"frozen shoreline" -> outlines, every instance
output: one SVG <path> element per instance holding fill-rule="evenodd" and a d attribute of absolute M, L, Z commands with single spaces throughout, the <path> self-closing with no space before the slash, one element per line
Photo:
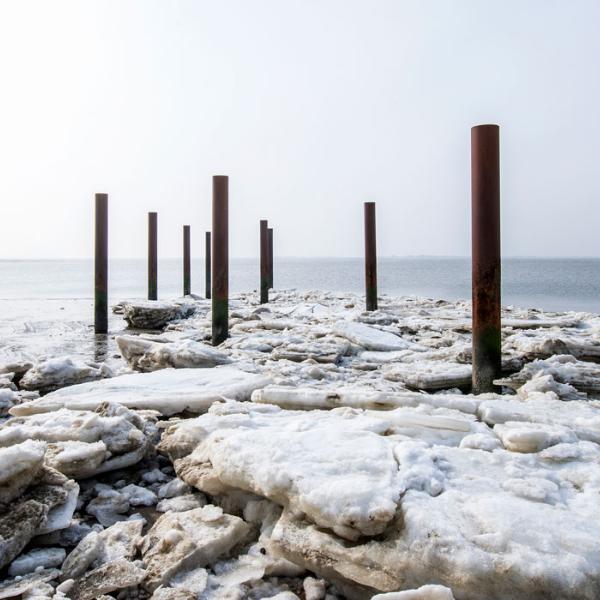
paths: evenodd
<path fill-rule="evenodd" d="M 383 296 L 379 312 L 365 313 L 360 295 L 277 291 L 268 305 L 258 305 L 255 294 L 238 294 L 230 304 L 231 337 L 217 349 L 208 345 L 210 302 L 188 298 L 171 303 L 137 303 L 122 310 L 132 324 L 157 330 L 126 330 L 120 315 L 110 317 L 118 336 L 94 365 L 74 351 L 69 359 L 26 350 L 27 330 L 0 357 L 0 400 L 0 430 L 0 479 L 5 516 L 21 510 L 25 525 L 17 530 L 0 512 L 0 563 L 5 569 L 0 598 L 12 598 L 26 588 L 29 598 L 153 597 L 158 598 L 357 599 L 434 584 L 450 587 L 456 599 L 558 598 L 591 599 L 600 596 L 600 529 L 596 518 L 600 471 L 600 316 L 588 313 L 554 313 L 508 307 L 503 310 L 503 395 L 470 396 L 470 303 Z M 451 598 L 449 590 L 424 588 L 414 598 Z M 75 348 L 90 332 L 78 328 L 65 348 Z"/>

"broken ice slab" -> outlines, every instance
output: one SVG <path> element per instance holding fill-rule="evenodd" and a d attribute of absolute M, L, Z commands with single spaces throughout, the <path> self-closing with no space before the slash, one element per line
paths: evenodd
<path fill-rule="evenodd" d="M 600 397 L 600 367 L 597 363 L 581 361 L 570 355 L 557 355 L 545 360 L 536 360 L 525 365 L 520 371 L 509 376 L 498 380 L 495 383 L 517 391 L 523 386 L 534 379 L 543 376 L 548 376 L 557 384 L 564 384 L 562 388 L 555 386 L 558 396 L 565 399 L 578 399 L 588 394 L 592 397 Z M 540 391 L 547 391 L 553 388 L 549 380 L 545 388 L 539 387 Z M 578 390 L 583 394 L 577 394 Z M 528 390 L 533 389 L 530 385 Z"/>
<path fill-rule="evenodd" d="M 133 465 L 142 459 L 150 448 L 149 432 L 143 419 L 137 414 L 117 404 L 103 404 L 96 412 L 72 410 L 63 407 L 51 412 L 45 412 L 14 417 L 0 426 L 0 448 L 7 448 L 10 452 L 10 446 L 30 440 L 38 440 L 46 443 L 45 462 L 69 477 L 82 478 Z"/>
<path fill-rule="evenodd" d="M 116 342 L 121 354 L 131 368 L 143 372 L 150 372 L 168 368 L 208 368 L 231 363 L 232 361 L 227 354 L 208 345 L 191 340 L 185 340 L 164 343 L 149 340 L 136 336 L 117 336 Z"/>
<path fill-rule="evenodd" d="M 459 394 L 429 394 L 411 391 L 401 392 L 383 392 L 375 391 L 367 387 L 319 388 L 270 386 L 252 392 L 252 401 L 257 403 L 272 404 L 291 410 L 302 410 L 329 409 L 341 407 L 347 407 L 378 410 L 392 410 L 399 407 L 416 407 L 422 405 L 426 405 L 434 407 L 455 409 L 465 413 L 475 414 L 480 401 L 477 396 L 467 396 Z"/>
<path fill-rule="evenodd" d="M 249 373 L 227 365 L 210 369 L 166 369 L 148 373 L 129 374 L 99 381 L 65 388 L 34 401 L 23 403 L 11 409 L 11 414 L 18 416 L 55 411 L 63 407 L 75 410 L 95 410 L 102 402 L 111 401 L 133 409 L 144 409 L 155 410 L 166 416 L 187 412 L 198 413 L 204 412 L 214 403 L 224 399 L 249 400 L 253 391 L 271 383 L 270 376 Z"/>
<path fill-rule="evenodd" d="M 392 333 L 361 323 L 349 321 L 338 321 L 333 328 L 333 333 L 367 350 L 378 351 L 395 351 L 409 349 L 416 351 L 425 350 L 425 349 Z"/>
<path fill-rule="evenodd" d="M 143 301 L 127 302 L 122 304 L 123 315 L 129 327 L 135 329 L 156 330 L 160 330 L 169 322 L 190 317 L 196 311 L 196 303 L 184 300 L 177 302 L 173 302 L 153 301 Z"/>

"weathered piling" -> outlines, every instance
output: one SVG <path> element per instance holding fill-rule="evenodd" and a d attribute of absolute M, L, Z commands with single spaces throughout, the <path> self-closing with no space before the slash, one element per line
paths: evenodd
<path fill-rule="evenodd" d="M 190 246 L 191 242 L 190 235 L 190 225 L 184 225 L 183 228 L 183 295 L 185 296 L 191 294 L 191 250 Z"/>
<path fill-rule="evenodd" d="M 94 327 L 95 333 L 104 334 L 108 333 L 108 303 L 107 299 L 108 277 L 108 196 L 104 193 L 97 193 L 95 196 L 95 254 L 94 301 Z"/>
<path fill-rule="evenodd" d="M 207 231 L 205 234 L 205 295 L 206 299 L 211 299 L 211 232 Z"/>
<path fill-rule="evenodd" d="M 228 337 L 228 176 L 213 176 L 212 222 L 212 345 L 218 345 Z"/>
<path fill-rule="evenodd" d="M 272 289 L 274 287 L 273 280 L 274 265 L 273 252 L 273 228 L 268 228 L 268 242 L 269 250 L 268 254 L 269 264 L 269 289 Z"/>
<path fill-rule="evenodd" d="M 268 224 L 267 220 L 261 220 L 260 223 L 260 304 L 268 303 L 269 279 L 269 257 Z"/>
<path fill-rule="evenodd" d="M 499 127 L 495 125 L 479 125 L 471 129 L 472 227 L 472 333 L 473 340 L 472 359 L 472 392 L 477 394 L 494 391 L 493 381 L 501 375 L 501 264 L 500 241 L 500 192 L 499 169 Z"/>
<path fill-rule="evenodd" d="M 364 202 L 364 209 L 365 247 L 365 279 L 366 307 L 367 311 L 377 310 L 378 305 L 377 294 L 377 260 L 376 237 L 376 215 L 374 202 Z"/>
<path fill-rule="evenodd" d="M 157 212 L 149 212 L 148 215 L 148 300 L 157 300 Z"/>

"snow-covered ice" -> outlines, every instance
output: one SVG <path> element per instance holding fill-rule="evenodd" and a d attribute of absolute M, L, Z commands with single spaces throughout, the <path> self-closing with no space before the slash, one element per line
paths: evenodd
<path fill-rule="evenodd" d="M 10 347 L 0 366 L 0 563 L 8 580 L 0 584 L 0 597 L 63 600 L 134 598 L 222 600 L 452 600 L 596 600 L 600 595 L 600 529 L 596 516 L 600 485 L 600 316 L 578 313 L 552 313 L 509 307 L 503 309 L 503 394 L 470 395 L 470 303 L 416 298 L 381 298 L 379 311 L 364 313 L 362 298 L 352 294 L 276 290 L 268 305 L 259 305 L 255 294 L 241 294 L 231 300 L 231 337 L 217 348 L 210 347 L 210 303 L 190 297 L 172 302 L 124 302 L 114 311 L 133 328 L 116 339 L 125 361 L 115 354 L 89 362 L 76 353 L 45 355 Z"/>
<path fill-rule="evenodd" d="M 212 369 L 165 369 L 150 373 L 128 374 L 96 382 L 74 386 L 60 390 L 33 401 L 23 403 L 10 410 L 12 415 L 25 415 L 55 411 L 61 408 L 77 410 L 94 410 L 104 402 L 109 401 L 118 403 L 129 408 L 155 410 L 166 416 L 177 414 L 186 411 L 197 413 L 205 412 L 214 402 L 224 399 L 248 400 L 253 391 L 268 384 L 271 380 L 269 376 L 245 372 L 233 367 L 225 366 Z"/>

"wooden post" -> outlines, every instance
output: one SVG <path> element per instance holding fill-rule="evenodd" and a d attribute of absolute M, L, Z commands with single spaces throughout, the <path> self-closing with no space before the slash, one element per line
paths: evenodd
<path fill-rule="evenodd" d="M 365 247 L 365 278 L 366 300 L 366 310 L 369 311 L 377 310 L 378 305 L 377 288 L 377 260 L 376 237 L 376 223 L 375 202 L 364 202 L 364 209 Z"/>
<path fill-rule="evenodd" d="M 205 234 L 205 295 L 206 299 L 211 299 L 211 232 L 207 231 Z"/>
<path fill-rule="evenodd" d="M 190 225 L 184 225 L 183 228 L 183 295 L 185 296 L 191 294 L 191 252 Z"/>
<path fill-rule="evenodd" d="M 273 289 L 274 285 L 273 280 L 274 267 L 273 246 L 273 228 L 268 228 L 268 240 L 269 250 L 268 254 L 269 260 L 269 289 Z"/>
<path fill-rule="evenodd" d="M 228 209 L 228 176 L 213 176 L 212 224 L 212 345 L 218 345 L 228 338 Z"/>
<path fill-rule="evenodd" d="M 471 128 L 472 192 L 472 335 L 473 339 L 472 360 L 472 389 L 475 394 L 495 391 L 493 381 L 501 375 L 501 262 L 500 239 L 500 192 L 499 169 L 499 127 L 495 125 L 482 125 Z"/>
<path fill-rule="evenodd" d="M 157 212 L 149 212 L 148 215 L 148 300 L 157 300 Z"/>
<path fill-rule="evenodd" d="M 107 298 L 108 276 L 108 194 L 100 193 L 95 194 L 95 267 L 94 290 L 94 329 L 96 334 L 106 334 L 108 331 L 108 303 Z"/>
<path fill-rule="evenodd" d="M 267 220 L 261 220 L 260 223 L 260 304 L 268 303 L 269 283 L 269 255 L 268 232 L 268 224 Z"/>

